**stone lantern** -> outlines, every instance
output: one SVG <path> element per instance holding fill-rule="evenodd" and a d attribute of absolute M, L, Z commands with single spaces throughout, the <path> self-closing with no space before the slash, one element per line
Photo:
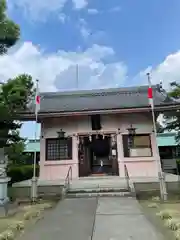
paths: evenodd
<path fill-rule="evenodd" d="M 65 137 L 65 130 L 64 132 L 61 128 L 59 132 L 57 132 L 59 140 L 60 139 L 64 139 Z"/>
<path fill-rule="evenodd" d="M 135 129 L 132 125 L 132 123 L 128 129 L 127 127 L 128 133 L 128 139 L 129 147 L 131 148 L 133 145 L 133 141 L 134 137 L 136 134 L 136 127 Z"/>
<path fill-rule="evenodd" d="M 6 169 L 7 167 L 7 157 L 6 157 L 4 152 L 4 148 L 0 148 L 0 206 L 6 207 L 5 208 L 7 214 L 7 205 L 9 201 L 9 199 L 7 195 L 7 191 L 8 183 L 10 180 L 9 176 L 8 178 L 7 175 Z"/>

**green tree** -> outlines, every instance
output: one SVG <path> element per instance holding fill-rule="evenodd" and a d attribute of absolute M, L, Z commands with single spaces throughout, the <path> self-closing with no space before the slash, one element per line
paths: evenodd
<path fill-rule="evenodd" d="M 10 145 L 6 147 L 5 151 L 8 158 L 8 164 L 11 165 L 21 165 L 25 164 L 26 160 L 27 157 L 23 154 L 25 149 L 25 140 L 23 139 L 16 142 L 12 142 L 14 143 L 8 144 Z M 19 132 L 16 134 L 19 135 Z"/>
<path fill-rule="evenodd" d="M 19 134 L 19 130 L 22 124 L 17 120 L 19 119 L 18 114 L 22 111 L 26 110 L 27 106 L 29 100 L 32 95 L 33 82 L 31 76 L 23 74 L 12 79 L 9 79 L 7 83 L 1 85 L 0 90 L 0 148 L 5 147 L 8 156 L 13 162 L 17 158 L 21 156 L 24 146 L 24 141 Z M 8 49 L 16 44 L 19 39 L 20 35 L 20 30 L 19 26 L 10 19 L 7 15 L 7 9 L 6 0 L 0 0 L 0 55 L 7 53 Z"/>
<path fill-rule="evenodd" d="M 163 133 L 164 131 L 164 127 L 158 122 L 156 122 L 157 133 Z"/>
<path fill-rule="evenodd" d="M 24 74 L 16 77 L 12 79 L 9 79 L 6 83 L 1 86 L 0 99 L 0 147 L 8 147 L 14 143 L 17 143 L 22 141 L 22 140 L 19 134 L 19 130 L 22 124 L 19 121 L 19 114 L 27 110 L 27 107 L 31 100 L 32 100 L 32 96 L 34 95 L 34 91 L 32 77 L 28 75 Z"/>
<path fill-rule="evenodd" d="M 7 9 L 6 0 L 0 0 L 0 54 L 2 54 L 6 53 L 8 49 L 14 45 L 18 40 L 20 35 L 20 31 L 19 26 L 10 19 L 8 18 L 7 13 Z"/>
<path fill-rule="evenodd" d="M 170 111 L 165 113 L 164 115 L 165 123 L 165 128 L 163 129 L 170 131 L 175 130 L 177 133 L 176 139 L 180 144 L 180 110 L 173 110 L 175 111 Z M 180 103 L 180 84 L 176 83 L 177 82 L 172 82 L 170 85 L 171 88 L 168 94 L 169 96 L 175 100 Z"/>

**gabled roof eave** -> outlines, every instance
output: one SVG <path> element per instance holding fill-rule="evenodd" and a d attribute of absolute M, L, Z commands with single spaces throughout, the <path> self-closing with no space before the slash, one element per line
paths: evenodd
<path fill-rule="evenodd" d="M 39 112 L 38 117 L 39 120 L 43 118 L 55 117 L 68 116 L 79 116 L 83 115 L 102 114 L 107 114 L 126 113 L 132 113 L 150 112 L 151 110 L 150 106 L 146 107 L 142 107 L 117 109 L 112 109 L 94 110 L 75 111 L 67 112 L 69 111 L 65 112 Z M 155 106 L 154 111 L 157 112 L 162 113 L 166 111 L 177 110 L 179 110 L 180 108 L 180 104 L 176 105 L 170 104 L 171 105 L 167 104 L 165 105 Z M 27 113 L 25 113 L 21 114 L 20 119 L 20 120 L 27 121 L 34 121 L 35 119 L 35 114 L 31 112 Z"/>

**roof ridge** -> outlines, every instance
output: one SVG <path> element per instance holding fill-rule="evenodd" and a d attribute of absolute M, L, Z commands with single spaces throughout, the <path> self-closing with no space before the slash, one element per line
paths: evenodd
<path fill-rule="evenodd" d="M 143 86 L 138 86 L 118 88 L 97 89 L 87 90 L 81 90 L 67 91 L 49 92 L 41 92 L 40 95 L 42 95 L 44 97 L 54 97 L 77 96 L 88 96 L 93 95 L 91 96 L 106 95 L 114 95 L 118 93 L 123 93 L 121 94 L 128 93 L 137 93 L 142 92 L 143 94 L 146 90 L 147 92 L 148 85 L 141 85 Z M 153 85 L 152 87 L 153 89 L 157 89 L 157 85 Z"/>
<path fill-rule="evenodd" d="M 138 86 L 118 88 L 112 88 L 88 90 L 74 91 L 57 92 L 49 93 L 44 93 L 44 97 L 41 92 L 42 102 L 40 111 L 41 113 L 56 112 L 70 112 L 79 111 L 77 112 L 86 111 L 93 111 L 117 109 L 139 108 L 144 107 L 149 107 L 149 104 L 147 95 L 148 89 L 148 85 L 144 85 L 142 86 Z M 154 105 L 157 106 L 170 105 L 173 103 L 170 100 L 166 102 L 164 96 L 160 93 L 158 89 L 158 85 L 153 85 L 154 99 Z M 34 104 L 32 110 L 32 112 L 34 108 Z"/>

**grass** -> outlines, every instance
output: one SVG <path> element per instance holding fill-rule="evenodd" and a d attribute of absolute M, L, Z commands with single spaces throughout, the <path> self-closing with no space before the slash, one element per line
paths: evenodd
<path fill-rule="evenodd" d="M 159 198 L 157 197 L 152 197 L 152 198 L 146 201 L 140 201 L 140 203 L 152 222 L 154 223 L 155 227 L 157 227 L 163 234 L 167 240 L 174 240 L 172 239 L 180 240 L 180 201 L 175 200 L 171 200 L 165 203 L 161 202 Z"/>
<path fill-rule="evenodd" d="M 50 202 L 44 202 L 42 203 L 41 203 L 33 205 L 29 205 L 19 206 L 18 208 L 18 212 L 11 216 L 5 217 L 0 218 L 0 240 L 11 240 L 15 239 L 17 235 L 21 234 L 28 225 L 34 223 L 43 217 L 43 212 L 47 209 L 49 209 L 53 207 L 54 205 L 54 203 Z"/>

